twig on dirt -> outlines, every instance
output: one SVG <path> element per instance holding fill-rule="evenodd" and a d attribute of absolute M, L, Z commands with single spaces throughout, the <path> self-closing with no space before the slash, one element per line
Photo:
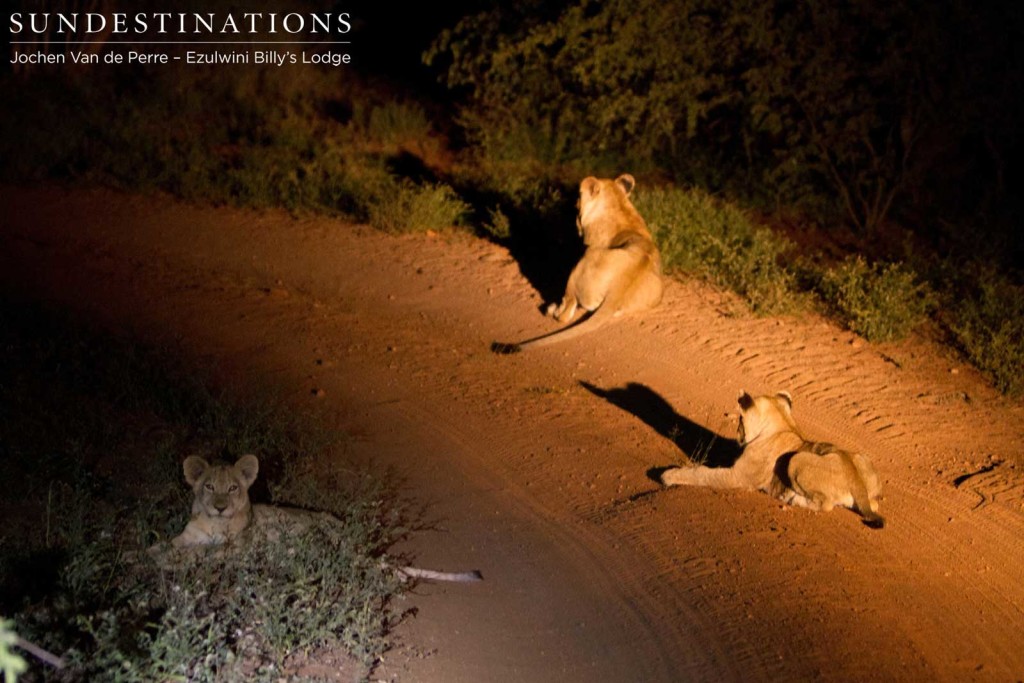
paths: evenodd
<path fill-rule="evenodd" d="M 15 641 L 15 645 L 24 650 L 41 661 L 57 669 L 62 669 L 65 665 L 64 660 L 58 656 L 18 636 Z"/>

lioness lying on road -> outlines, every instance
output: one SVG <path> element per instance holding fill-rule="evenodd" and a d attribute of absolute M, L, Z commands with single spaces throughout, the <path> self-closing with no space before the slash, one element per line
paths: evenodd
<path fill-rule="evenodd" d="M 789 504 L 828 512 L 835 506 L 847 507 L 858 512 L 869 527 L 878 528 L 884 527 L 884 519 L 877 514 L 880 489 L 877 473 L 866 456 L 837 449 L 832 444 L 809 442 L 799 433 L 791 412 L 793 398 L 786 392 L 754 398 L 742 391 L 738 400 L 741 411 L 739 427 L 739 440 L 744 451 L 730 468 L 686 467 L 669 469 L 660 474 L 661 483 L 666 486 L 681 485 L 707 486 L 717 488 L 749 488 L 763 491 Z"/>

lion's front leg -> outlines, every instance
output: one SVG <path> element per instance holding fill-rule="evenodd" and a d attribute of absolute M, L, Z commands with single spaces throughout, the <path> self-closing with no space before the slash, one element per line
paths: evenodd
<path fill-rule="evenodd" d="M 683 466 L 669 469 L 661 473 L 660 478 L 662 485 L 667 486 L 685 485 L 690 486 L 700 486 L 723 489 L 740 488 L 754 488 L 740 476 L 735 468 L 710 468 L 703 466 Z"/>

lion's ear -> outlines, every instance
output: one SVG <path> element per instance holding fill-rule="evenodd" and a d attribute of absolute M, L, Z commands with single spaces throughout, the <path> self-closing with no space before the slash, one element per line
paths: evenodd
<path fill-rule="evenodd" d="M 600 181 L 595 177 L 591 176 L 586 178 L 581 182 L 580 191 L 581 196 L 592 196 L 597 195 L 600 191 Z"/>
<path fill-rule="evenodd" d="M 776 396 L 784 401 L 786 405 L 787 410 L 791 410 L 793 400 L 791 394 L 787 391 L 781 391 L 776 394 Z"/>
<path fill-rule="evenodd" d="M 186 482 L 190 485 L 194 485 L 202 476 L 209 467 L 209 463 L 200 456 L 192 455 L 186 458 L 183 464 L 183 469 Z"/>
<path fill-rule="evenodd" d="M 240 457 L 234 465 L 235 470 L 241 475 L 246 483 L 247 489 L 256 480 L 259 469 L 259 463 L 257 457 L 252 454 L 247 454 Z"/>
<path fill-rule="evenodd" d="M 624 191 L 627 196 L 629 196 L 635 186 L 636 182 L 634 178 L 631 174 L 626 173 L 619 176 L 615 181 Z"/>
<path fill-rule="evenodd" d="M 745 411 L 750 409 L 754 404 L 754 400 L 745 390 L 740 392 L 738 399 L 738 403 L 741 409 Z"/>

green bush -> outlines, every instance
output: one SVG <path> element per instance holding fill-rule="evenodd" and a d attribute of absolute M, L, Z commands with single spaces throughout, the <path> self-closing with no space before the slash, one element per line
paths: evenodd
<path fill-rule="evenodd" d="M 221 558 L 201 556 L 163 574 L 136 563 L 109 561 L 110 555 L 97 550 L 79 568 L 69 563 L 64 576 L 74 571 L 84 590 L 75 595 L 81 605 L 108 605 L 78 614 L 75 626 L 92 639 L 92 647 L 75 647 L 67 654 L 73 671 L 81 678 L 145 682 L 180 677 L 192 681 L 248 680 L 277 682 L 291 657 L 303 656 L 320 647 L 342 645 L 367 672 L 379 659 L 386 632 L 398 616 L 386 599 L 398 591 L 400 579 L 356 543 L 349 527 L 320 524 L 281 543 L 255 547 Z M 106 578 L 108 588 L 105 595 L 94 594 Z"/>
<path fill-rule="evenodd" d="M 661 252 L 666 272 L 687 272 L 699 274 L 735 291 L 747 300 L 754 312 L 765 315 L 789 312 L 799 307 L 800 301 L 794 276 L 781 262 L 781 257 L 789 247 L 786 241 L 768 230 L 754 225 L 747 214 L 733 204 L 717 200 L 700 190 L 667 189 L 637 190 L 635 205 L 650 227 Z"/>
<path fill-rule="evenodd" d="M 827 307 L 847 326 L 870 341 L 891 341 L 905 337 L 914 327 L 923 322 L 934 305 L 934 297 L 929 286 L 919 281 L 915 273 L 900 263 L 877 263 L 870 265 L 860 255 L 849 257 L 836 267 L 827 269 L 821 276 L 819 291 Z"/>
<path fill-rule="evenodd" d="M 862 228 L 872 228 L 886 216 L 903 180 L 904 141 L 892 134 L 887 117 L 913 104 L 902 77 L 909 67 L 899 57 L 912 23 L 904 7 L 881 2 L 823 8 L 811 2 L 786 3 L 692 0 L 668 4 L 651 0 L 562 1 L 543 12 L 534 7 L 496 9 L 462 19 L 453 29 L 443 32 L 424 59 L 444 69 L 444 81 L 452 88 L 468 91 L 471 100 L 462 119 L 479 145 L 492 155 L 510 149 L 552 163 L 612 157 L 637 169 L 654 163 L 680 174 L 680 178 L 785 191 L 788 202 L 807 194 L 841 198 L 836 207 Z M 865 52 L 860 43 L 869 39 L 882 43 L 877 52 Z"/>
<path fill-rule="evenodd" d="M 388 233 L 424 232 L 429 230 L 440 231 L 461 224 L 470 209 L 449 186 L 443 185 L 418 185 L 408 180 L 397 181 L 388 176 L 368 189 L 365 199 L 370 224 L 378 229 Z"/>
<path fill-rule="evenodd" d="M 1001 391 L 1018 397 L 1024 390 L 1024 288 L 989 268 L 980 267 L 967 278 L 971 284 L 960 291 L 956 300 L 950 304 L 949 325 L 956 342 L 971 362 L 988 375 Z"/>

